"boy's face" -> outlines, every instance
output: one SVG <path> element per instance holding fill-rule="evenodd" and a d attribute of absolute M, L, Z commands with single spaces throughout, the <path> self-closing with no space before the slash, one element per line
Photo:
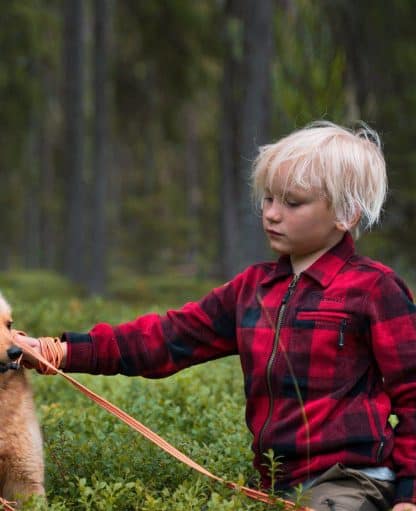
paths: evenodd
<path fill-rule="evenodd" d="M 265 190 L 265 196 L 263 202 L 263 226 L 270 243 L 271 248 L 280 254 L 290 255 L 294 272 L 299 273 L 309 266 L 325 252 L 341 240 L 346 230 L 336 221 L 335 215 L 326 198 L 316 189 L 306 190 L 296 186 L 285 186 L 285 172 L 280 172 L 274 179 L 272 190 Z"/>

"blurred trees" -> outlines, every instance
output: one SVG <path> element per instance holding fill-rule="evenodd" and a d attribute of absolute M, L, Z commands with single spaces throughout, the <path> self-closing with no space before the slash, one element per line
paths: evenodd
<path fill-rule="evenodd" d="M 363 239 L 366 251 L 409 274 L 412 267 L 416 180 L 413 176 L 416 94 L 413 89 L 416 54 L 412 20 L 416 12 L 416 5 L 410 0 L 383 5 L 378 2 L 289 0 L 203 0 L 196 2 L 189 0 L 87 0 L 23 0 L 4 3 L 0 17 L 0 96 L 1 100 L 0 203 L 4 227 L 0 230 L 0 259 L 2 268 L 25 266 L 57 269 L 86 284 L 92 292 L 103 292 L 106 272 L 113 277 L 130 272 L 160 272 L 174 268 L 190 274 L 231 275 L 250 261 L 267 257 L 249 195 L 248 176 L 257 145 L 272 140 L 318 117 L 348 124 L 360 117 L 381 132 L 390 169 L 391 195 L 383 227 Z"/>
<path fill-rule="evenodd" d="M 390 181 L 390 191 L 383 228 L 361 243 L 378 257 L 388 261 L 397 269 L 415 279 L 413 260 L 415 256 L 416 203 L 415 198 L 416 175 L 414 171 L 416 125 L 413 113 L 416 106 L 416 94 L 413 85 L 416 78 L 416 41 L 412 20 L 416 13 L 416 4 L 410 0 L 401 0 L 390 6 L 373 0 L 362 3 L 339 0 L 335 2 L 324 0 L 325 20 L 331 28 L 334 42 L 345 54 L 345 74 L 353 117 L 364 119 L 380 130 L 384 143 Z"/>
<path fill-rule="evenodd" d="M 53 181 L 51 155 L 55 140 L 55 134 L 52 128 L 56 119 L 54 105 L 56 86 L 52 71 L 56 64 L 57 20 L 47 9 L 29 2 L 7 2 L 2 7 L 0 18 L 0 45 L 2 57 L 0 61 L 0 96 L 1 100 L 0 119 L 1 126 L 0 137 L 0 173 L 1 177 L 0 196 L 0 207 L 3 227 L 0 231 L 0 265 L 4 269 L 15 263 L 17 254 L 20 263 L 27 267 L 52 262 L 43 250 L 43 242 L 48 243 L 51 238 L 47 210 L 54 201 L 53 194 L 46 194 Z M 54 250 L 51 245 L 49 255 Z"/>
<path fill-rule="evenodd" d="M 81 0 L 72 0 L 64 3 L 63 8 L 64 32 L 63 42 L 64 46 L 63 63 L 63 102 L 64 120 L 63 124 L 64 136 L 64 163 L 63 168 L 67 185 L 66 200 L 64 204 L 66 212 L 66 227 L 64 268 L 67 275 L 75 282 L 82 282 L 86 275 L 85 264 L 87 227 L 86 220 L 85 151 L 86 146 L 84 110 L 85 94 L 85 28 L 85 2 Z"/>
<path fill-rule="evenodd" d="M 109 70 L 112 60 L 111 46 L 112 20 L 112 6 L 110 0 L 94 0 L 94 52 L 93 75 L 94 108 L 93 131 L 92 190 L 91 205 L 92 203 L 91 223 L 93 227 L 91 238 L 91 258 L 93 262 L 88 280 L 88 286 L 91 292 L 101 295 L 105 290 L 107 267 L 107 238 L 108 230 L 107 221 L 108 213 L 107 208 L 108 178 L 111 155 L 110 144 L 110 81 Z"/>

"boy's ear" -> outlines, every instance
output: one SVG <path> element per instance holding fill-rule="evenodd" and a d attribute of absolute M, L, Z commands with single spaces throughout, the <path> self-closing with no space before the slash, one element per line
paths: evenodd
<path fill-rule="evenodd" d="M 345 223 L 337 221 L 336 223 L 335 221 L 335 225 L 338 231 L 345 232 L 349 230 L 348 226 Z"/>
<path fill-rule="evenodd" d="M 345 222 L 335 221 L 335 225 L 337 229 L 343 232 L 349 231 L 355 227 L 359 222 L 361 217 L 361 210 L 357 209 L 351 221 L 347 223 Z"/>

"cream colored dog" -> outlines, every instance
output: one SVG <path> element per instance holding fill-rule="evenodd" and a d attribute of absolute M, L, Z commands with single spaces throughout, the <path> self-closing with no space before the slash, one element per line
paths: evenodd
<path fill-rule="evenodd" d="M 13 345 L 11 308 L 0 293 L 0 495 L 7 500 L 21 502 L 33 494 L 44 495 L 44 467 L 42 441 L 39 425 L 36 417 L 32 393 L 25 371 L 16 361 L 21 355 L 21 349 Z"/>

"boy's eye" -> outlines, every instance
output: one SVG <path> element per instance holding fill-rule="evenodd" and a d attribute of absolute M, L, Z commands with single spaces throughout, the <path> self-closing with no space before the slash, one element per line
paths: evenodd
<path fill-rule="evenodd" d="M 12 321 L 8 321 L 6 324 L 7 327 L 10 331 L 13 323 Z"/>
<path fill-rule="evenodd" d="M 286 203 L 289 207 L 294 208 L 300 206 L 301 204 L 300 202 L 290 199 L 286 199 Z"/>
<path fill-rule="evenodd" d="M 267 196 L 267 195 L 263 197 L 263 204 L 271 204 L 273 201 L 273 197 L 271 196 Z"/>

